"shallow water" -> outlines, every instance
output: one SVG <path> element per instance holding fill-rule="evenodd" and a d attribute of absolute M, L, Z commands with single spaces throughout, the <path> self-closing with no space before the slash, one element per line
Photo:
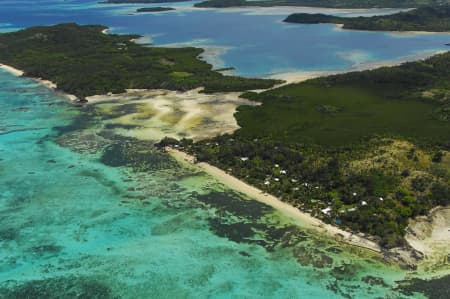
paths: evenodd
<path fill-rule="evenodd" d="M 450 42 L 450 34 L 399 34 L 342 30 L 333 25 L 311 25 L 287 24 L 281 21 L 292 11 L 307 11 L 316 12 L 324 10 L 302 8 L 209 10 L 193 9 L 191 2 L 169 4 L 178 8 L 174 12 L 135 14 L 136 8 L 151 5 L 98 5 L 96 0 L 45 0 L 33 5 L 36 1 L 23 0 L 9 1 L 2 1 L 0 12 L 0 31 L 9 31 L 19 27 L 67 22 L 77 22 L 83 24 L 103 24 L 111 27 L 111 32 L 120 33 L 137 33 L 145 36 L 144 41 L 160 45 L 193 45 L 203 47 L 209 50 L 202 57 L 217 67 L 236 67 L 235 73 L 246 76 L 267 76 L 287 72 L 329 70 L 346 70 L 356 68 L 379 61 L 396 61 L 409 60 L 418 55 L 430 54 L 449 49 L 445 44 Z M 392 13 L 398 11 L 394 9 L 374 10 L 325 10 L 325 12 L 337 15 L 363 15 Z"/>
<path fill-rule="evenodd" d="M 337 298 L 345 297 L 364 298 L 407 297 L 392 289 L 396 281 L 404 278 L 407 272 L 385 265 L 366 252 L 329 241 L 293 225 L 269 207 L 235 194 L 204 174 L 176 163 L 168 157 L 155 152 L 149 143 L 140 144 L 108 133 L 101 118 L 92 118 L 89 109 L 71 106 L 62 98 L 31 80 L 12 76 L 2 71 L 0 75 L 0 275 L 0 298 L 58 298 L 75 294 L 101 298 Z M 104 150 L 114 155 L 102 154 Z"/>
<path fill-rule="evenodd" d="M 139 141 L 115 135 L 107 116 L 100 113 L 95 105 L 83 108 L 71 106 L 65 99 L 28 79 L 15 77 L 0 70 L 0 298 L 54 298 L 82 296 L 104 298 L 407 298 L 395 288 L 395 281 L 404 279 L 408 273 L 380 262 L 378 258 L 358 249 L 333 242 L 290 224 L 288 220 L 270 208 L 232 192 L 198 170 L 179 165 L 168 157 L 157 152 L 149 141 Z M 396 59 L 419 52 L 442 49 L 448 35 L 401 35 L 340 31 L 329 25 L 303 26 L 281 24 L 285 12 L 267 11 L 257 14 L 242 10 L 225 13 L 212 10 L 192 12 L 190 3 L 177 4 L 178 12 L 156 15 L 129 15 L 137 6 L 124 5 L 108 6 L 85 0 L 7 1 L 0 3 L 0 31 L 10 31 L 29 26 L 74 21 L 84 24 L 104 24 L 112 27 L 114 32 L 139 33 L 150 37 L 158 44 L 184 43 L 214 46 L 210 61 L 217 65 L 235 66 L 239 75 L 264 75 L 293 70 L 345 69 L 365 62 Z M 334 12 L 346 15 L 356 12 Z"/>

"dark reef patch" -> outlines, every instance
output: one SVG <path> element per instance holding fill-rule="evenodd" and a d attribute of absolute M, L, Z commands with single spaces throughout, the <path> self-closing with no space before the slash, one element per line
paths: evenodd
<path fill-rule="evenodd" d="M 59 277 L 40 280 L 35 280 L 22 283 L 15 281 L 9 281 L 0 285 L 0 298 L 7 299 L 23 299 L 27 298 L 40 299 L 79 298 L 77 299 L 104 299 L 119 298 L 112 295 L 111 289 L 105 285 L 89 277 Z"/>
<path fill-rule="evenodd" d="M 302 246 L 297 248 L 293 251 L 294 256 L 301 265 L 306 266 L 313 266 L 316 268 L 320 268 L 331 267 L 333 264 L 333 259 L 321 251 L 317 249 L 309 247 L 304 247 Z"/>
<path fill-rule="evenodd" d="M 138 128 L 140 126 L 135 125 L 123 124 L 116 124 L 108 123 L 110 124 L 105 124 L 104 128 L 108 130 L 121 129 L 129 130 Z"/>
<path fill-rule="evenodd" d="M 362 270 L 354 263 L 343 262 L 343 263 L 338 266 L 334 267 L 331 271 L 331 274 L 338 279 L 343 280 L 348 280 L 353 277 L 357 275 L 358 272 Z"/>
<path fill-rule="evenodd" d="M 47 255 L 55 256 L 59 254 L 63 248 L 64 247 L 60 246 L 49 244 L 45 244 L 47 245 L 41 245 L 32 247 L 29 251 L 34 255 L 41 256 L 49 256 Z"/>
<path fill-rule="evenodd" d="M 123 140 L 118 140 L 119 142 L 112 144 L 105 149 L 100 160 L 103 164 L 114 167 L 127 166 L 138 172 L 143 172 L 167 169 L 173 169 L 178 167 L 178 164 L 171 158 L 169 156 L 158 151 L 154 148 L 153 143 L 144 141 L 130 140 L 123 138 Z"/>
<path fill-rule="evenodd" d="M 215 208 L 219 214 L 229 213 L 235 216 L 242 217 L 247 217 L 253 220 L 259 219 L 266 214 L 271 212 L 274 210 L 271 207 L 253 200 L 246 200 L 239 197 L 239 195 L 221 192 L 212 192 L 205 195 L 198 195 L 196 199 L 200 201 L 211 207 Z"/>
<path fill-rule="evenodd" d="M 14 240 L 19 236 L 19 232 L 17 229 L 9 228 L 3 228 L 1 229 L 0 230 L 0 241 L 10 241 Z"/>
<path fill-rule="evenodd" d="M 264 246 L 268 243 L 262 240 L 255 240 L 256 234 L 254 229 L 262 227 L 258 224 L 240 222 L 236 223 L 223 223 L 221 219 L 217 218 L 213 218 L 209 220 L 210 228 L 217 236 L 223 237 L 235 242 L 240 243 L 248 243 L 255 244 L 255 243 Z"/>
<path fill-rule="evenodd" d="M 449 289 L 450 281 L 450 275 L 448 275 L 437 279 L 428 280 L 424 280 L 416 278 L 414 279 L 403 281 L 398 282 L 399 286 L 399 290 L 409 296 L 412 296 L 414 292 L 424 293 L 428 298 L 433 299 L 446 299 L 450 298 L 450 287 Z"/>
<path fill-rule="evenodd" d="M 379 286 L 388 287 L 388 286 L 385 281 L 381 277 L 377 277 L 369 275 L 362 278 L 361 277 L 361 281 L 362 281 L 372 286 L 379 285 Z"/>

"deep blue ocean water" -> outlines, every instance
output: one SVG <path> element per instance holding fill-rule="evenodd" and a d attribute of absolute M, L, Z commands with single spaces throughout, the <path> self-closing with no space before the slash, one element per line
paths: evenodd
<path fill-rule="evenodd" d="M 0 297 L 11 298 L 182 298 L 408 298 L 395 289 L 395 281 L 404 279 L 409 273 L 386 264 L 367 252 L 331 241 L 292 224 L 290 220 L 268 207 L 232 192 L 210 177 L 191 168 L 177 164 L 165 156 L 165 165 L 140 173 L 128 167 L 111 167 L 101 163 L 100 156 L 104 149 L 120 142 L 103 129 L 102 119 L 90 120 L 85 109 L 70 105 L 65 98 L 29 79 L 19 78 L 0 70 Z M 0 1 L 0 31 L 9 31 L 29 26 L 65 22 L 111 25 L 113 32 L 136 33 L 151 36 L 155 44 L 191 43 L 228 48 L 220 57 L 224 65 L 237 67 L 237 73 L 245 75 L 262 75 L 294 70 L 346 69 L 355 63 L 396 59 L 422 51 L 443 49 L 442 43 L 448 42 L 447 35 L 408 35 L 394 36 L 390 34 L 337 31 L 331 25 L 301 26 L 281 24 L 282 14 L 249 14 L 245 12 L 190 11 L 190 3 L 179 4 L 179 12 L 156 15 L 129 15 L 137 6 L 103 6 L 91 1 Z"/>
<path fill-rule="evenodd" d="M 340 30 L 329 24 L 315 25 L 286 24 L 281 21 L 293 10 L 257 10 L 252 13 L 247 10 L 204 10 L 192 9 L 190 2 L 175 4 L 177 10 L 173 12 L 136 14 L 135 9 L 146 5 L 102 5 L 90 0 L 75 0 L 17 1 L 3 0 L 0 12 L 0 30 L 10 30 L 35 25 L 52 24 L 64 22 L 77 22 L 83 24 L 103 24 L 111 27 L 111 31 L 117 33 L 134 33 L 144 35 L 156 45 L 188 44 L 211 48 L 212 54 L 205 57 L 217 67 L 236 67 L 236 74 L 248 76 L 266 76 L 285 72 L 327 70 L 344 70 L 379 61 L 392 61 L 409 59 L 413 56 L 447 49 L 446 43 L 450 42 L 450 34 L 396 34 L 380 32 L 371 32 Z M 367 11 L 338 11 L 332 10 L 328 13 L 340 15 L 365 15 Z M 393 12 L 397 10 L 373 10 L 368 13 L 375 14 Z"/>

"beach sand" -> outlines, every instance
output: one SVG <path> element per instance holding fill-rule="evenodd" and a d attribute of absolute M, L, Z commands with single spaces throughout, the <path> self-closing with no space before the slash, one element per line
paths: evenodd
<path fill-rule="evenodd" d="M 23 76 L 24 72 L 13 67 L 7 65 L 1 64 L 0 63 L 0 68 L 16 76 Z"/>
<path fill-rule="evenodd" d="M 35 78 L 31 77 L 31 79 L 52 90 L 58 93 L 64 97 L 71 101 L 75 101 L 78 100 L 78 97 L 74 95 L 63 92 L 57 90 L 57 84 L 51 81 L 42 79 L 43 78 Z M 0 68 L 16 76 L 22 76 L 24 75 L 24 71 L 15 68 L 4 64 L 0 64 Z"/>
<path fill-rule="evenodd" d="M 337 240 L 354 246 L 361 247 L 381 254 L 381 248 L 374 242 L 349 232 L 343 230 L 339 228 L 325 223 L 320 220 L 309 215 L 288 204 L 281 201 L 275 197 L 264 192 L 240 180 L 218 168 L 207 163 L 195 163 L 195 158 L 181 151 L 171 148 L 166 148 L 166 151 L 179 162 L 194 165 L 215 178 L 220 182 L 230 188 L 258 201 L 268 205 L 276 209 L 289 218 L 295 223 L 301 226 L 309 229 L 313 229 L 331 236 Z"/>

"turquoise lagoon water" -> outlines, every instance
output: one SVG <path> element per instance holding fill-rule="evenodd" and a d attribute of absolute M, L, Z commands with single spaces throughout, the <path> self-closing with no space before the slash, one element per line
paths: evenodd
<path fill-rule="evenodd" d="M 128 167 L 102 156 L 102 152 L 132 142 L 112 135 L 99 117 L 92 117 L 95 106 L 81 108 L 70 105 L 67 100 L 29 79 L 15 77 L 0 70 L 0 298 L 404 298 L 408 297 L 394 289 L 396 280 L 403 280 L 408 272 L 383 264 L 378 258 L 354 248 L 335 243 L 295 226 L 269 207 L 235 194 L 198 170 L 179 165 L 168 157 L 153 150 L 150 144 L 144 144 L 138 151 L 147 150 L 143 163 L 145 170 L 132 164 Z"/>
<path fill-rule="evenodd" d="M 299 9 L 227 10 L 201 10 L 192 8 L 192 2 L 170 4 L 178 8 L 175 12 L 138 14 L 134 13 L 136 9 L 145 5 L 101 5 L 95 0 L 49 0 L 41 1 L 19 0 L 2 0 L 0 12 L 0 30 L 6 31 L 34 25 L 52 24 L 64 22 L 77 22 L 83 24 L 102 24 L 112 27 L 111 33 L 135 33 L 144 35 L 146 40 L 158 45 L 193 45 L 209 48 L 209 54 L 203 57 L 217 67 L 235 67 L 237 74 L 247 76 L 267 76 L 287 72 L 329 70 L 345 70 L 355 68 L 378 61 L 393 61 L 409 59 L 417 55 L 429 54 L 448 49 L 445 44 L 450 42 L 450 34 L 401 34 L 340 30 L 333 25 L 311 25 L 289 24 L 281 22 L 289 13 Z M 392 13 L 398 10 L 377 10 L 368 11 L 330 10 L 326 12 L 338 15 L 359 15 Z"/>
<path fill-rule="evenodd" d="M 409 273 L 387 265 L 365 252 L 333 242 L 296 226 L 270 208 L 234 193 L 198 170 L 179 165 L 168 157 L 155 151 L 150 144 L 115 136 L 93 106 L 81 108 L 70 105 L 64 98 L 28 79 L 15 77 L 0 71 L 0 298 L 221 298 L 408 298 L 396 289 L 395 281 L 408 278 Z M 307 26 L 288 25 L 280 22 L 284 16 L 280 11 L 254 15 L 245 11 L 221 12 L 213 10 L 199 11 L 190 9 L 191 3 L 177 4 L 179 11 L 160 15 L 130 14 L 137 6 L 107 6 L 80 0 L 57 1 L 3 0 L 0 5 L 0 31 L 10 31 L 29 26 L 67 22 L 109 25 L 114 32 L 139 33 L 151 38 L 157 44 L 185 43 L 210 46 L 220 54 L 209 58 L 217 65 L 235 66 L 238 74 L 253 76 L 300 70 L 346 69 L 366 62 L 395 59 L 427 51 L 442 50 L 449 39 L 445 34 L 409 35 L 340 31 L 329 25 Z"/>

